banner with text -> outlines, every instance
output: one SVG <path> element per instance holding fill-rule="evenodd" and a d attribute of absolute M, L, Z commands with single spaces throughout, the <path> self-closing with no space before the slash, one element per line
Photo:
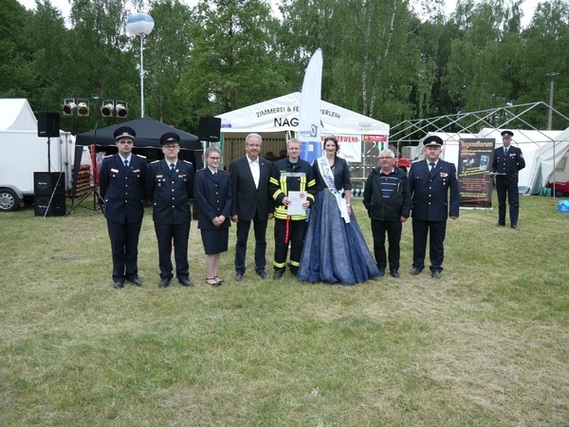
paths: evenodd
<path fill-rule="evenodd" d="M 460 193 L 460 208 L 477 208 L 488 209 L 492 207 L 492 177 L 489 175 L 495 143 L 495 139 L 485 138 L 487 139 L 459 139 L 459 146 L 458 178 Z"/>

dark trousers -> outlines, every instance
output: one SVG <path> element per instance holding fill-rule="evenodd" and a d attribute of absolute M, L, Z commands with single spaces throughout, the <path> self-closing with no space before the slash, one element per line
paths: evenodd
<path fill-rule="evenodd" d="M 289 244 L 290 242 L 290 272 L 297 273 L 300 264 L 300 260 L 307 224 L 306 220 L 289 221 L 288 224 L 289 229 L 288 233 L 289 237 L 289 243 L 285 243 L 285 239 L 287 227 L 287 220 L 275 219 L 274 231 L 275 247 L 274 260 L 273 265 L 275 270 L 285 270 Z"/>
<path fill-rule="evenodd" d="M 496 176 L 496 185 L 499 209 L 499 216 L 498 223 L 501 225 L 505 225 L 506 211 L 506 196 L 507 198 L 510 210 L 510 225 L 517 225 L 519 213 L 519 193 L 517 177 L 514 178 L 509 176 Z"/>
<path fill-rule="evenodd" d="M 373 236 L 374 252 L 375 259 L 379 269 L 383 272 L 385 271 L 388 261 L 391 272 L 398 270 L 400 265 L 400 243 L 402 231 L 402 225 L 401 221 L 384 221 L 371 219 L 371 227 Z M 385 242 L 386 232 L 389 246 L 388 251 L 388 258 L 386 255 Z"/>
<path fill-rule="evenodd" d="M 108 231 L 110 237 L 113 265 L 113 281 L 124 283 L 125 280 L 133 281 L 134 279 L 138 279 L 138 270 L 137 261 L 139 236 L 142 224 L 142 221 L 134 223 L 118 223 L 107 221 Z"/>
<path fill-rule="evenodd" d="M 171 258 L 172 248 L 172 244 L 174 247 L 174 257 L 176 265 L 176 277 L 189 279 L 188 245 L 190 226 L 190 222 L 179 224 L 162 224 L 154 222 L 158 245 L 159 258 L 160 278 L 170 280 L 173 276 L 173 267 Z"/>
<path fill-rule="evenodd" d="M 236 272 L 244 274 L 246 270 L 245 261 L 246 257 L 248 236 L 250 230 L 251 222 L 253 222 L 255 239 L 255 271 L 259 273 L 265 271 L 266 265 L 266 232 L 268 221 L 259 219 L 256 213 L 254 220 L 239 220 L 237 223 L 237 239 L 235 257 L 235 268 Z"/>
<path fill-rule="evenodd" d="M 425 261 L 427 238 L 429 238 L 430 260 L 431 264 L 430 271 L 443 271 L 442 265 L 444 258 L 444 241 L 446 233 L 447 221 L 425 221 L 413 219 L 412 225 L 413 233 L 413 267 L 417 268 L 421 270 L 425 267 Z"/>

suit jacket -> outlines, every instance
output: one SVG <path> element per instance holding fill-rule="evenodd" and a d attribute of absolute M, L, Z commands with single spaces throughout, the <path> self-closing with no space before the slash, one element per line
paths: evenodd
<path fill-rule="evenodd" d="M 176 164 L 176 170 L 172 172 L 167 161 L 163 159 L 158 161 L 153 162 L 149 165 L 146 180 L 146 195 L 152 203 L 153 207 L 153 219 L 156 223 L 165 224 L 179 224 L 186 223 L 191 221 L 191 211 L 189 202 L 193 195 L 193 191 L 195 172 L 193 165 L 189 162 L 178 160 Z"/>
<path fill-rule="evenodd" d="M 510 145 L 508 151 L 507 156 L 504 152 L 504 147 L 499 147 L 494 150 L 493 159 L 491 168 L 491 172 L 504 173 L 510 178 L 514 178 L 517 182 L 518 175 L 518 171 L 525 167 L 525 161 L 521 149 Z"/>
<path fill-rule="evenodd" d="M 226 228 L 231 225 L 230 220 L 232 201 L 232 195 L 230 177 L 228 173 L 222 170 L 218 170 L 214 176 L 207 167 L 196 174 L 194 192 L 198 210 L 198 228 L 213 230 L 220 228 Z M 224 215 L 226 219 L 224 223 L 219 227 L 215 227 L 211 222 L 216 216 Z"/>
<path fill-rule="evenodd" d="M 413 162 L 408 175 L 409 186 L 412 199 L 412 218 L 424 221 L 446 221 L 448 216 L 459 217 L 459 209 L 460 195 L 455 165 L 449 162 L 439 159 L 433 173 L 429 172 L 428 162 L 424 160 Z"/>
<path fill-rule="evenodd" d="M 261 220 L 268 220 L 268 214 L 273 212 L 274 208 L 274 203 L 269 191 L 269 181 L 271 176 L 272 164 L 266 159 L 259 157 L 259 166 L 260 170 L 259 187 L 256 188 L 246 155 L 233 161 L 230 166 L 230 174 L 233 198 L 231 213 L 233 215 L 238 215 L 239 220 L 253 220 L 256 212 Z"/>
<path fill-rule="evenodd" d="M 138 156 L 133 154 L 128 168 L 125 168 L 123 159 L 118 153 L 103 160 L 99 173 L 99 184 L 101 195 L 105 203 L 105 217 L 110 221 L 118 223 L 133 223 L 142 221 L 144 210 L 143 197 L 144 199 L 144 186 L 147 168 L 146 160 Z"/>

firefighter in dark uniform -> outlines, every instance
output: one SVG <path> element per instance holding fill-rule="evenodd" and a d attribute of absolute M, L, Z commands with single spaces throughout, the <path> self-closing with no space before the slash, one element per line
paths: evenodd
<path fill-rule="evenodd" d="M 413 162 L 408 175 L 409 186 L 412 202 L 413 258 L 412 275 L 419 275 L 425 266 L 426 247 L 428 238 L 431 276 L 436 279 L 440 279 L 443 269 L 442 265 L 444 258 L 444 242 L 448 217 L 454 220 L 459 217 L 459 208 L 460 196 L 455 164 L 440 159 L 441 149 L 443 142 L 441 138 L 435 135 L 430 135 L 423 141 L 425 149 L 425 160 Z"/>
<path fill-rule="evenodd" d="M 173 243 L 177 279 L 182 286 L 193 286 L 189 276 L 188 246 L 191 218 L 190 200 L 193 196 L 193 190 L 195 170 L 192 164 L 178 159 L 180 138 L 176 132 L 168 132 L 160 137 L 164 159 L 153 162 L 149 165 L 146 181 L 146 194 L 153 206 L 153 218 L 158 245 L 160 276 L 161 280 L 157 285 L 162 288 L 166 288 L 173 277 L 173 267 L 171 259 L 172 245 Z"/>
<path fill-rule="evenodd" d="M 123 288 L 125 280 L 129 281 L 138 286 L 142 285 L 138 275 L 138 244 L 144 211 L 143 194 L 147 165 L 145 159 L 132 153 L 136 132 L 130 126 L 120 126 L 114 133 L 118 153 L 104 159 L 99 172 L 99 180 L 100 192 L 105 204 L 104 212 L 107 223 L 111 245 L 113 265 L 113 276 L 114 287 L 118 289 Z"/>
<path fill-rule="evenodd" d="M 290 202 L 288 195 L 288 191 L 307 191 L 307 199 L 303 206 L 307 210 L 314 202 L 317 189 L 312 166 L 306 161 L 299 158 L 301 147 L 300 141 L 295 138 L 287 141 L 287 149 L 288 157 L 280 160 L 274 164 L 270 181 L 269 191 L 275 201 L 274 220 L 275 218 L 274 232 L 275 246 L 273 267 L 274 267 L 273 279 L 280 279 L 285 272 L 289 243 L 291 248 L 290 257 L 290 271 L 292 275 L 297 275 L 307 224 L 307 213 L 302 214 L 288 215 L 288 206 Z"/>
<path fill-rule="evenodd" d="M 505 226 L 506 208 L 506 195 L 510 210 L 510 222 L 511 228 L 518 230 L 519 203 L 518 172 L 525 167 L 525 161 L 521 149 L 510 145 L 513 136 L 513 132 L 506 130 L 501 133 L 503 142 L 503 146 L 499 147 L 494 150 L 491 172 L 495 177 L 499 208 L 499 216 L 497 226 Z"/>

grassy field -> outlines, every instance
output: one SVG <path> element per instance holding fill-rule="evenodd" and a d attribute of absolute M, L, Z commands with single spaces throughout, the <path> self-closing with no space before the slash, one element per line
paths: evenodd
<path fill-rule="evenodd" d="M 157 249 L 150 212 L 146 213 L 141 238 L 139 265 L 143 288 L 128 285 L 121 291 L 112 288 L 110 250 L 104 217 L 81 207 L 68 217 L 35 218 L 33 209 L 0 214 L 1 291 L 0 316 L 0 425 L 128 426 L 569 426 L 569 215 L 556 213 L 556 199 L 535 196 L 521 198 L 520 231 L 495 227 L 497 211 L 464 210 L 457 221 L 449 221 L 443 279 L 433 280 L 427 272 L 410 277 L 412 240 L 410 222 L 403 226 L 401 279 L 386 277 L 351 287 L 301 283 L 287 276 L 283 281 L 262 280 L 253 274 L 251 247 L 248 254 L 249 270 L 242 283 L 233 281 L 234 227 L 231 231 L 230 251 L 222 255 L 223 286 L 215 288 L 205 284 L 205 259 L 196 223 L 192 223 L 190 257 L 193 288 L 184 288 L 173 281 L 168 289 L 158 289 Z M 359 200 L 352 202 L 367 240 L 371 243 L 369 223 Z M 268 260 L 272 260 L 272 232 L 270 228 Z"/>

